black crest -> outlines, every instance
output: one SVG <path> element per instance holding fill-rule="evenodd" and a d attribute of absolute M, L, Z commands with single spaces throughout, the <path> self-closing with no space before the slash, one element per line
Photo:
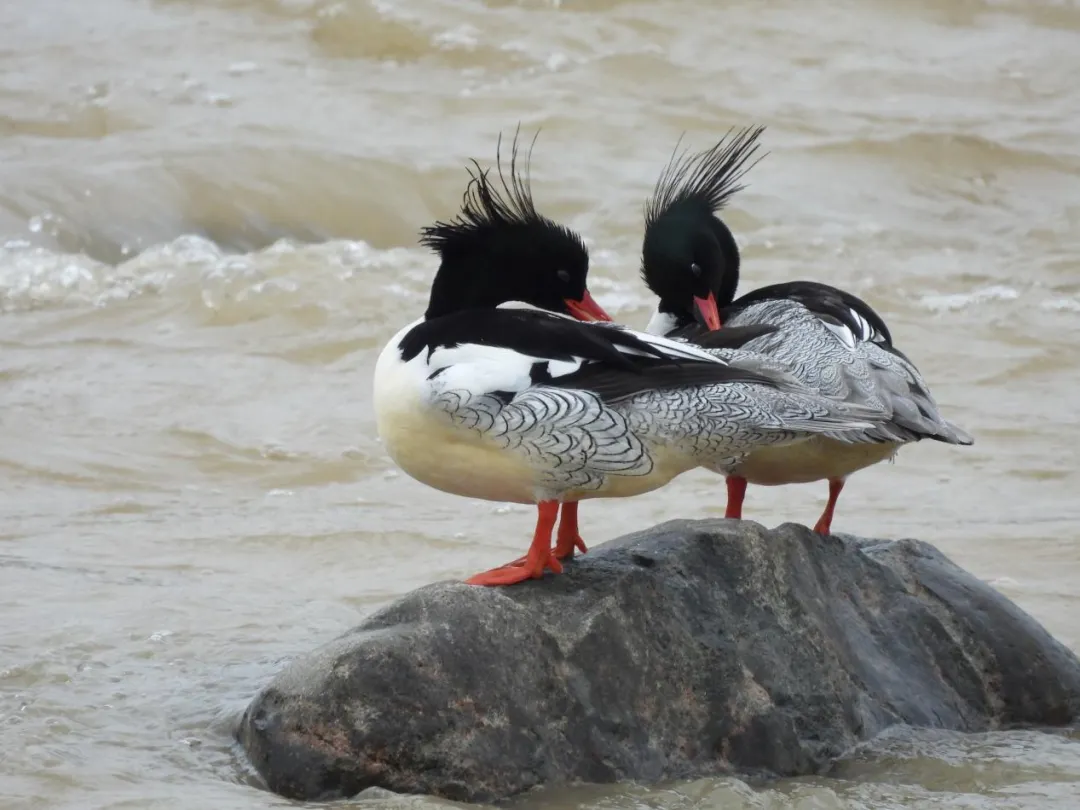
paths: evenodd
<path fill-rule="evenodd" d="M 504 171 L 501 155 L 501 133 L 498 139 L 495 171 L 497 176 L 497 184 L 491 179 L 491 169 L 483 169 L 474 158 L 466 169 L 470 176 L 470 181 L 464 194 L 461 211 L 449 222 L 440 221 L 421 229 L 420 243 L 444 256 L 484 249 L 486 240 L 508 236 L 562 241 L 568 249 L 579 251 L 583 260 L 588 262 L 588 252 L 583 240 L 575 231 L 538 213 L 532 195 L 529 173 L 532 153 L 539 131 L 534 136 L 522 161 L 520 150 L 520 124 L 512 141 L 508 171 Z"/>
<path fill-rule="evenodd" d="M 680 153 L 678 144 L 671 159 L 659 177 L 645 208 L 646 228 L 677 208 L 688 206 L 714 213 L 723 208 L 734 194 L 746 187 L 739 182 L 767 153 L 762 154 L 753 159 L 760 146 L 758 141 L 764 130 L 764 125 L 729 131 L 721 141 L 708 150 L 694 154 Z"/>
<path fill-rule="evenodd" d="M 733 300 L 739 281 L 740 253 L 734 236 L 718 214 L 734 194 L 743 189 L 742 178 L 764 155 L 756 156 L 764 126 L 754 126 L 728 132 L 714 147 L 699 153 L 680 152 L 679 146 L 657 180 L 652 195 L 646 202 L 641 272 L 644 282 L 659 299 L 659 310 L 674 317 L 680 327 L 694 322 L 694 299 L 712 296 L 721 306 Z"/>
<path fill-rule="evenodd" d="M 583 239 L 574 231 L 538 213 L 528 180 L 532 146 L 522 158 L 519 142 L 520 126 L 513 137 L 508 168 L 503 165 L 499 138 L 495 170 L 482 169 L 475 159 L 467 169 L 470 179 L 463 197 L 462 209 L 452 221 L 441 221 L 422 229 L 420 242 L 439 253 L 441 264 L 432 287 L 426 318 L 434 318 L 465 308 L 494 307 L 509 301 L 521 301 L 543 309 L 569 314 L 566 301 L 580 301 L 586 291 L 589 257 Z"/>

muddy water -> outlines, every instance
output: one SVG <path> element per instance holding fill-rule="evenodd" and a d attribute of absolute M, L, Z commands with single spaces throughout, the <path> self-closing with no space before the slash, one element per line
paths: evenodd
<path fill-rule="evenodd" d="M 239 709 L 285 659 L 331 638 L 385 601 L 431 580 L 463 576 L 521 553 L 532 525 L 529 509 L 442 496 L 398 474 L 374 439 L 369 380 L 382 342 L 422 310 L 435 263 L 415 243 L 417 227 L 452 213 L 464 186 L 466 158 L 489 159 L 499 130 L 542 128 L 532 167 L 538 203 L 588 235 L 596 297 L 621 320 L 643 326 L 651 304 L 636 279 L 642 200 L 681 133 L 702 148 L 730 126 L 763 122 L 769 150 L 729 217 L 744 246 L 745 288 L 806 275 L 853 289 L 885 314 L 901 347 L 920 365 L 949 416 L 977 435 L 974 448 L 920 446 L 850 481 L 834 526 L 841 531 L 929 540 L 1018 601 L 1074 649 L 1080 649 L 1080 448 L 1080 89 L 1080 7 L 1068 0 L 670 2 L 199 0 L 19 0 L 0 7 L 0 808 L 259 808 L 289 804 L 253 787 L 229 740 Z M 533 808 L 1072 808 L 1080 805 L 1080 742 L 1065 735 L 1001 733 L 972 737 L 897 734 L 852 757 L 835 780 L 793 780 L 764 788 L 728 778 L 644 789 L 612 786 L 543 792 L 524 801 Z M 695 472 L 655 495 L 584 509 L 585 538 L 594 543 L 666 518 L 721 514 L 722 482 Z M 824 486 L 750 490 L 746 514 L 768 524 L 816 519 Z M 375 796 L 366 800 L 395 809 L 415 801 Z"/>

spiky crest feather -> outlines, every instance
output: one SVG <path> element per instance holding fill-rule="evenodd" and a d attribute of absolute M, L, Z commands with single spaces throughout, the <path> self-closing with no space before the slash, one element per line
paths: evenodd
<path fill-rule="evenodd" d="M 749 170 L 769 153 L 762 154 L 750 162 L 761 145 L 757 142 L 764 131 L 765 126 L 753 126 L 736 131 L 733 127 L 714 147 L 699 153 L 678 152 L 682 137 L 677 145 L 671 159 L 658 178 L 652 194 L 645 206 L 645 223 L 647 229 L 672 211 L 685 205 L 694 205 L 714 214 L 724 207 L 733 195 L 746 187 L 739 182 Z"/>
<path fill-rule="evenodd" d="M 588 259 L 588 252 L 583 240 L 576 232 L 538 213 L 533 200 L 529 174 L 532 150 L 539 134 L 534 135 L 519 172 L 519 124 L 512 143 L 508 173 L 504 171 L 501 155 L 501 133 L 497 143 L 496 170 L 499 188 L 492 180 L 489 169 L 482 169 L 476 160 L 471 160 L 472 167 L 466 167 L 471 179 L 463 196 L 461 211 L 450 221 L 440 221 L 421 229 L 420 243 L 444 256 L 474 251 L 486 240 L 497 234 L 502 238 L 509 232 L 522 239 L 559 239 Z"/>

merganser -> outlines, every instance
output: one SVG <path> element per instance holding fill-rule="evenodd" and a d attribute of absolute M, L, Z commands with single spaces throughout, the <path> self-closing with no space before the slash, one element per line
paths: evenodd
<path fill-rule="evenodd" d="M 769 324 L 775 330 L 747 342 L 742 349 L 768 357 L 778 369 L 785 369 L 823 396 L 886 410 L 889 419 L 871 428 L 817 436 L 799 444 L 758 449 L 725 471 L 728 497 L 726 517 L 740 519 L 747 482 L 767 486 L 828 480 L 829 500 L 814 529 L 829 535 L 836 503 L 849 474 L 893 457 L 902 445 L 925 439 L 960 445 L 972 445 L 972 437 L 942 417 L 926 383 L 914 364 L 895 346 L 885 321 L 864 301 L 848 292 L 814 281 L 797 281 L 761 287 L 736 299 L 741 259 L 733 234 L 717 214 L 742 187 L 739 182 L 760 157 L 752 162 L 763 127 L 746 128 L 698 155 L 675 155 L 661 174 L 646 208 L 642 258 L 642 279 L 660 300 L 646 332 L 707 344 L 706 330 Z M 739 355 L 728 350 L 715 351 L 730 360 Z"/>
<path fill-rule="evenodd" d="M 485 500 L 538 504 L 538 520 L 526 558 L 476 575 L 467 582 L 478 585 L 507 585 L 563 570 L 559 559 L 573 553 L 574 538 L 561 533 L 554 554 L 550 545 L 560 503 L 574 504 L 586 498 L 633 496 L 659 488 L 707 458 L 725 454 L 736 460 L 760 445 L 802 440 L 818 432 L 870 428 L 874 412 L 821 398 L 788 376 L 755 370 L 713 355 L 689 343 L 641 333 L 616 324 L 581 322 L 568 315 L 608 318 L 587 292 L 588 253 L 579 235 L 536 212 L 527 181 L 516 173 L 516 137 L 507 180 L 497 162 L 502 194 L 476 163 L 458 217 L 424 228 L 421 241 L 439 254 L 441 260 L 424 317 L 402 328 L 388 343 L 375 364 L 374 397 L 378 434 L 391 457 L 409 476 L 442 491 Z"/>

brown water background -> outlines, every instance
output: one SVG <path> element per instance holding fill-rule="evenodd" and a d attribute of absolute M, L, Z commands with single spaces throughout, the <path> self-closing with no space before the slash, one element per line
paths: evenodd
<path fill-rule="evenodd" d="M 455 212 L 470 156 L 489 163 L 499 131 L 541 129 L 531 172 L 539 206 L 587 235 L 596 298 L 619 319 L 643 327 L 652 304 L 636 276 L 643 200 L 678 139 L 704 149 L 731 126 L 765 123 L 768 156 L 729 212 L 744 251 L 744 289 L 802 276 L 834 283 L 864 296 L 887 318 L 898 344 L 919 364 L 948 416 L 976 435 L 974 448 L 921 445 L 849 481 L 834 526 L 839 532 L 926 539 L 1019 602 L 1073 649 L 1080 649 L 1080 448 L 1080 5 L 1071 0 L 528 1 L 472 0 L 10 0 L 0 11 L 0 808 L 256 808 L 292 806 L 252 786 L 229 737 L 240 709 L 286 659 L 331 639 L 387 600 L 432 580 L 461 577 L 524 552 L 532 510 L 441 495 L 399 474 L 375 440 L 370 397 L 373 360 L 392 332 L 422 311 L 436 262 L 415 244 L 418 227 Z M 1080 806 L 1080 742 L 1058 734 L 894 735 L 844 767 L 839 780 L 798 779 L 759 789 L 732 778 L 646 788 L 605 786 L 543 792 L 524 801 L 534 808 L 1074 808 Z M 667 518 L 722 515 L 723 482 L 701 471 L 637 500 L 588 503 L 582 527 L 592 545 Z M 746 515 L 768 524 L 816 519 L 826 487 L 751 488 Z M 392 809 L 435 801 L 386 797 L 366 800 Z"/>

